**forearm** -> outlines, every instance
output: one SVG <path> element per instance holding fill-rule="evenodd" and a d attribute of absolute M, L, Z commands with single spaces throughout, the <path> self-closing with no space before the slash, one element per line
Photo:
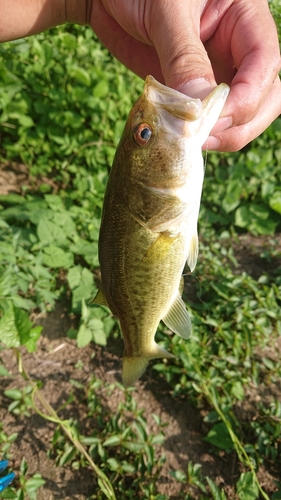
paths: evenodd
<path fill-rule="evenodd" d="M 16 39 L 35 34 L 66 22 L 72 22 L 80 24 L 86 24 L 89 17 L 89 13 L 91 5 L 91 0 L 0 0 L 0 42 Z"/>

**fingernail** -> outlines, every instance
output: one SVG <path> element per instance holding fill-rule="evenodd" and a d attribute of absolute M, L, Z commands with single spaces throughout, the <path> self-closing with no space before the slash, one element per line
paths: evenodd
<path fill-rule="evenodd" d="M 227 117 L 222 117 L 218 119 L 218 120 L 214 126 L 210 133 L 210 135 L 214 135 L 227 129 L 231 127 L 233 122 L 233 120 L 231 116 L 225 116 Z"/>
<path fill-rule="evenodd" d="M 207 140 L 204 144 L 202 148 L 204 150 L 213 150 L 215 151 L 219 149 L 220 147 L 220 141 L 217 137 L 211 136 L 209 136 Z"/>
<path fill-rule="evenodd" d="M 195 98 L 200 98 L 202 101 L 215 87 L 216 86 L 212 86 L 209 81 L 203 78 L 199 78 L 197 79 L 191 80 L 188 82 L 182 85 L 179 89 L 179 91 L 190 97 Z"/>

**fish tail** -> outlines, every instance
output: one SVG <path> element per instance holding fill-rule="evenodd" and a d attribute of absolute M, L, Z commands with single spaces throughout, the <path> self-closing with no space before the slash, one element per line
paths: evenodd
<path fill-rule="evenodd" d="M 149 360 L 157 358 L 175 358 L 174 355 L 161 348 L 155 343 L 153 349 L 148 353 L 142 356 L 134 356 L 130 357 L 126 356 L 123 357 L 122 380 L 124 386 L 128 387 L 134 384 L 141 376 L 145 371 L 148 365 Z"/>

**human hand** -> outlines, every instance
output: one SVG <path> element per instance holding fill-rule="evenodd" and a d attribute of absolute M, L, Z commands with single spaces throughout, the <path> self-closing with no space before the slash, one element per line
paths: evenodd
<path fill-rule="evenodd" d="M 132 2 L 125 0 L 94 0 L 89 22 L 104 45 L 126 66 L 143 78 L 149 73 L 167 85 L 193 97 L 205 97 L 217 83 L 225 82 L 230 85 L 231 90 L 222 114 L 204 147 L 224 151 L 234 151 L 240 149 L 257 136 L 281 113 L 281 85 L 278 73 L 280 66 L 280 52 L 276 28 L 268 7 L 267 0 L 228 0 L 180 0 L 136 0 Z"/>

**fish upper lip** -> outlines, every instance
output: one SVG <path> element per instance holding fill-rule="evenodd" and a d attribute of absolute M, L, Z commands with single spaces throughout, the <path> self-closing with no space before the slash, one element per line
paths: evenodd
<path fill-rule="evenodd" d="M 166 111 L 173 116 L 188 121 L 194 121 L 198 119 L 202 113 L 202 103 L 200 99 L 196 99 L 190 98 L 181 93 L 158 82 L 151 76 L 147 76 L 145 82 L 145 88 L 144 92 L 149 100 Z"/>

